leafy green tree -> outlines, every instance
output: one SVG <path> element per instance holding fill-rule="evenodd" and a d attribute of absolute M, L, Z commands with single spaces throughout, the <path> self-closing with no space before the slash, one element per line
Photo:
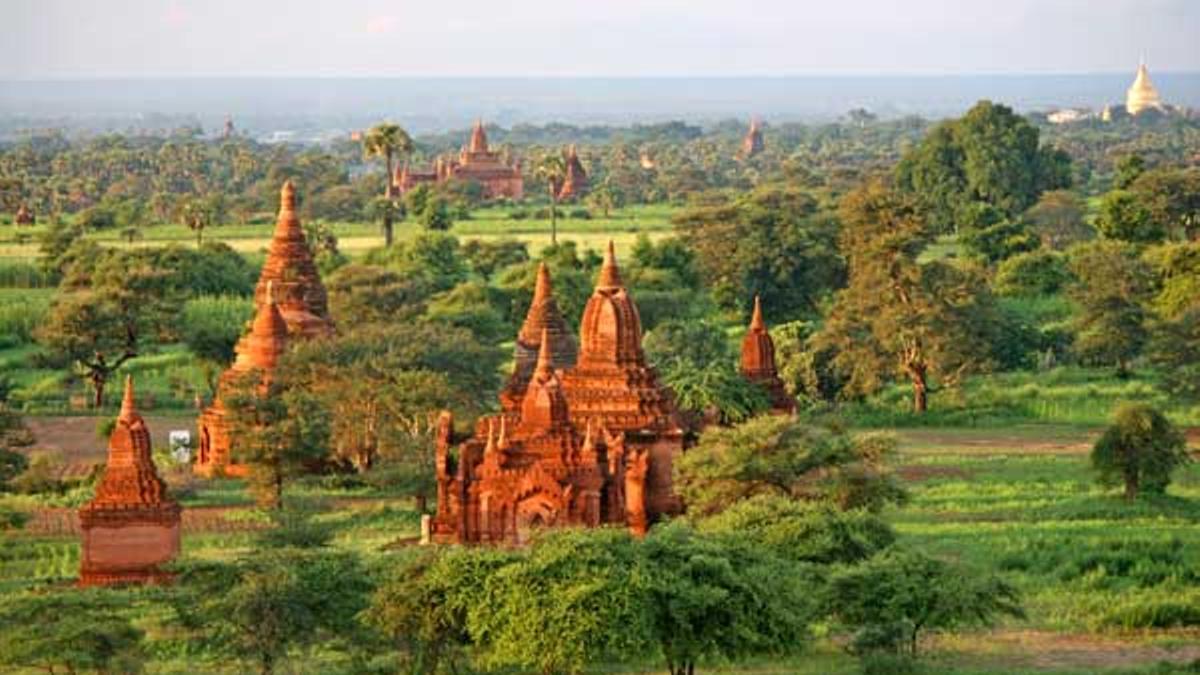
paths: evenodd
<path fill-rule="evenodd" d="M 966 373 L 990 368 L 997 308 L 978 272 L 939 261 L 921 262 L 918 258 L 931 237 L 911 200 L 875 181 L 848 195 L 842 205 L 842 248 L 849 261 L 849 284 L 837 296 L 824 326 L 814 342 L 816 348 L 833 350 L 832 368 L 846 378 L 845 394 L 870 394 L 894 376 L 905 377 L 912 385 L 914 413 L 926 411 L 930 377 L 953 383 Z"/>
<path fill-rule="evenodd" d="M 646 606 L 644 582 L 639 578 L 638 551 L 633 539 L 625 531 L 607 530 L 555 532 L 533 546 L 528 555 L 488 575 L 467 620 L 473 643 L 483 647 L 478 660 L 484 668 L 511 667 L 528 672 L 553 673 L 580 673 L 590 664 L 623 660 L 651 653 L 656 633 Z"/>
<path fill-rule="evenodd" d="M 468 627 L 468 615 L 481 610 L 479 597 L 490 574 L 516 561 L 516 553 L 505 550 L 482 547 L 472 548 L 427 549 L 403 559 L 386 572 L 363 616 L 364 621 L 389 637 L 399 654 L 406 673 L 421 674 L 439 672 L 444 663 L 451 672 L 458 672 L 458 667 L 472 643 Z"/>
<path fill-rule="evenodd" d="M 1149 337 L 1146 306 L 1151 296 L 1153 278 L 1149 265 L 1142 260 L 1132 245 L 1115 241 L 1101 241 L 1076 246 L 1069 252 L 1068 261 L 1074 280 L 1068 290 L 1079 310 L 1074 319 L 1075 337 L 1074 349 L 1085 361 L 1114 365 L 1120 375 L 1127 374 L 1131 360 L 1140 354 Z"/>
<path fill-rule="evenodd" d="M 881 517 L 863 509 L 843 510 L 828 504 L 797 500 L 773 494 L 763 494 L 740 501 L 717 515 L 700 520 L 697 526 L 701 532 L 740 537 L 772 552 L 779 557 L 796 562 L 822 565 L 855 563 L 867 559 L 893 544 L 897 535 Z"/>
<path fill-rule="evenodd" d="M 844 262 L 836 249 L 837 223 L 809 192 L 785 185 L 771 184 L 761 186 L 746 194 L 730 200 L 721 197 L 715 205 L 696 206 L 683 211 L 674 218 L 675 228 L 684 244 L 694 252 L 697 267 L 704 283 L 710 287 L 717 303 L 725 309 L 746 311 L 757 294 L 772 311 L 772 321 L 782 321 L 815 312 L 819 302 L 844 283 Z"/>
<path fill-rule="evenodd" d="M 233 361 L 234 349 L 254 311 L 253 302 L 247 298 L 224 296 L 202 296 L 185 302 L 181 315 L 180 331 L 183 341 L 193 353 L 206 364 L 206 372 L 210 393 L 215 393 L 217 375 Z"/>
<path fill-rule="evenodd" d="M 246 662 L 263 675 L 274 673 L 295 649 L 315 647 L 351 654 L 365 650 L 373 638 L 356 617 L 366 608 L 371 586 L 368 574 L 356 556 L 348 553 L 290 548 L 267 548 L 229 563 L 195 564 L 182 569 L 177 591 L 172 599 L 176 620 L 189 634 L 190 639 L 218 653 Z"/>
<path fill-rule="evenodd" d="M 196 233 L 197 249 L 203 245 L 203 234 L 204 230 L 220 223 L 225 218 L 225 207 L 223 197 L 218 193 L 205 197 L 193 197 L 186 201 L 180 209 L 180 218 L 183 224 Z"/>
<path fill-rule="evenodd" d="M 403 322 L 413 320 L 425 312 L 426 303 L 434 291 L 426 276 L 414 269 L 397 270 L 377 265 L 367 265 L 352 263 L 339 269 L 325 280 L 330 298 L 330 304 L 339 323 L 350 321 L 361 323 Z"/>
<path fill-rule="evenodd" d="M 1144 173 L 1146 169 L 1145 161 L 1139 154 L 1130 154 L 1122 157 L 1115 164 L 1115 172 L 1113 183 L 1115 189 L 1122 190 L 1126 190 L 1130 188 L 1136 179 Z"/>
<path fill-rule="evenodd" d="M 1159 168 L 1141 174 L 1131 185 L 1129 189 L 1138 196 L 1156 227 L 1174 239 L 1195 241 L 1200 238 L 1200 168 L 1193 167 L 1187 168 Z"/>
<path fill-rule="evenodd" d="M 1135 499 L 1141 492 L 1164 493 L 1174 470 L 1190 461 L 1185 438 L 1162 413 L 1147 404 L 1126 403 L 1118 407 L 1114 416 L 1114 422 L 1094 444 L 1091 455 L 1093 468 L 1098 472 L 1098 480 L 1105 485 L 1123 485 L 1125 499 Z"/>
<path fill-rule="evenodd" d="M 859 564 L 835 573 L 828 586 L 828 604 L 834 616 L 843 624 L 855 630 L 851 647 L 861 653 L 882 650 L 917 656 L 920 636 L 925 632 L 975 625 L 990 626 L 999 615 L 1024 616 L 1016 589 L 997 577 L 977 573 L 915 551 L 890 549 Z"/>
<path fill-rule="evenodd" d="M 1037 202 L 1021 216 L 1029 231 L 1039 239 L 1044 247 L 1060 250 L 1095 237 L 1095 230 L 1085 221 L 1086 205 L 1076 193 L 1066 190 L 1052 190 L 1043 193 Z"/>
<path fill-rule="evenodd" d="M 541 158 L 536 167 L 535 172 L 538 178 L 546 183 L 551 203 L 550 213 L 551 219 L 551 245 L 557 245 L 557 208 L 559 191 L 566 175 L 566 162 L 560 153 L 550 152 Z"/>
<path fill-rule="evenodd" d="M 457 237 L 440 232 L 424 232 L 406 241 L 401 245 L 383 249 L 375 249 L 367 253 L 364 263 L 386 266 L 405 275 L 417 275 L 425 280 L 432 292 L 446 291 L 467 280 L 469 273 L 468 261 L 463 257 Z"/>
<path fill-rule="evenodd" d="M 993 287 L 999 295 L 1026 297 L 1046 296 L 1056 294 L 1071 281 L 1071 276 L 1065 256 L 1052 250 L 1041 249 L 1012 256 L 999 265 L 993 283 Z"/>
<path fill-rule="evenodd" d="M 385 199 L 391 202 L 395 197 L 394 159 L 397 155 L 406 156 L 414 150 L 414 144 L 408 133 L 399 125 L 385 121 L 373 127 L 363 136 L 363 150 L 365 158 L 382 157 L 385 161 Z M 391 247 L 394 238 L 393 227 L 394 211 L 383 210 L 383 227 L 386 247 Z"/>
<path fill-rule="evenodd" d="M 730 662 L 749 657 L 782 657 L 803 651 L 809 639 L 809 623 L 818 615 L 814 591 L 817 584 L 790 561 L 740 539 L 740 534 L 726 537 L 699 534 L 681 522 L 656 526 L 641 545 L 639 553 L 648 577 L 647 607 L 653 627 L 652 633 L 672 675 L 694 675 L 698 661 Z"/>
<path fill-rule="evenodd" d="M 143 658 L 141 646 L 144 632 L 135 627 L 125 613 L 128 597 L 111 590 L 73 590 L 57 589 L 49 592 L 28 592 L 8 595 L 0 606 L 0 624 L 5 627 L 0 633 L 0 665 L 18 669 L 43 669 L 49 673 L 61 672 L 72 673 L 82 670 L 96 670 L 100 672 L 138 672 Z"/>
<path fill-rule="evenodd" d="M 507 322 L 503 313 L 507 298 L 503 293 L 482 282 L 468 281 L 432 298 L 427 306 L 426 317 L 432 321 L 471 330 L 482 343 L 498 344 L 515 332 L 516 328 Z"/>
<path fill-rule="evenodd" d="M 839 428 L 809 424 L 786 416 L 761 416 L 731 428 L 710 428 L 702 434 L 697 445 L 675 462 L 675 486 L 691 513 L 702 516 L 718 513 L 750 497 L 767 494 L 802 500 L 829 501 L 845 508 L 880 508 L 885 502 L 903 500 L 903 492 L 886 469 L 885 461 L 894 449 L 894 441 L 880 436 L 852 436 Z"/>
<path fill-rule="evenodd" d="M 607 176 L 603 181 L 591 188 L 586 198 L 588 204 L 593 208 L 600 211 L 605 218 L 610 218 L 612 210 L 624 207 L 625 199 L 623 192 L 613 184 Z"/>
<path fill-rule="evenodd" d="M 903 157 L 896 171 L 897 185 L 901 190 L 914 196 L 921 211 L 936 232 L 953 232 L 965 209 L 973 203 L 983 202 L 998 209 L 1009 218 L 1014 218 L 1034 204 L 1042 192 L 1068 186 L 1070 182 L 1070 159 L 1064 152 L 1040 145 L 1038 129 L 1007 107 L 984 100 L 972 107 L 962 118 L 945 122 L 933 129 L 923 141 Z"/>
<path fill-rule="evenodd" d="M 1171 394 L 1193 401 L 1200 401 L 1200 306 L 1186 311 L 1176 318 L 1161 320 L 1155 325 L 1149 347 L 1150 359 L 1161 368 L 1164 388 Z"/>
<path fill-rule="evenodd" d="M 289 388 L 278 378 L 265 379 L 259 370 L 250 370 L 231 381 L 224 398 L 234 459 L 250 466 L 250 486 L 262 505 L 277 509 L 282 508 L 285 483 L 301 473 L 307 465 L 321 461 L 328 455 L 329 419 L 325 410 L 319 406 L 313 396 L 297 388 Z"/>
<path fill-rule="evenodd" d="M 1153 243 L 1162 241 L 1166 233 L 1153 218 L 1149 210 L 1138 195 L 1130 191 L 1116 190 L 1103 195 L 1096 221 L 1096 227 L 1106 238 L 1133 243 Z"/>
<path fill-rule="evenodd" d="M 469 239 L 462 246 L 462 254 L 466 259 L 472 271 L 486 280 L 490 280 L 498 271 L 511 266 L 526 263 L 530 260 L 528 249 L 526 243 L 518 240 L 505 238 L 496 240 Z"/>

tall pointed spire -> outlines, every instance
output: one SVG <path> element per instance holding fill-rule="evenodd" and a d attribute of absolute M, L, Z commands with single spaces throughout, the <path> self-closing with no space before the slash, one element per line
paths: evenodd
<path fill-rule="evenodd" d="M 118 419 L 127 422 L 131 421 L 138 416 L 135 405 L 135 398 L 133 380 L 132 374 L 127 374 L 125 380 L 123 399 Z"/>
<path fill-rule="evenodd" d="M 539 351 L 534 373 L 534 377 L 540 379 L 544 379 L 553 374 L 553 357 L 548 330 L 543 328 L 540 339 L 540 344 Z"/>
<path fill-rule="evenodd" d="M 470 153 L 484 153 L 488 152 L 488 142 L 482 121 L 478 117 L 473 128 L 469 148 Z"/>
<path fill-rule="evenodd" d="M 484 451 L 485 457 L 492 455 L 496 449 L 496 445 L 494 433 L 494 421 L 490 418 L 488 421 L 487 439 Z"/>
<path fill-rule="evenodd" d="M 765 330 L 765 325 L 762 314 L 760 295 L 755 294 L 752 317 L 750 325 L 750 330 L 760 332 Z"/>
<path fill-rule="evenodd" d="M 551 297 L 552 289 L 550 276 L 548 267 L 544 261 L 539 262 L 536 278 L 534 293 L 532 304 L 537 305 L 546 301 Z"/>
<path fill-rule="evenodd" d="M 499 450 L 503 450 L 507 448 L 509 444 L 507 425 L 507 416 L 501 416 L 497 441 L 496 445 Z"/>
<path fill-rule="evenodd" d="M 295 186 L 289 178 L 282 186 L 280 193 L 280 204 L 274 237 L 292 239 L 298 237 L 303 239 L 303 232 L 296 211 L 296 199 Z"/>
<path fill-rule="evenodd" d="M 623 287 L 623 282 L 616 261 L 614 242 L 609 239 L 596 288 L 614 288 Z"/>
<path fill-rule="evenodd" d="M 553 367 L 560 369 L 571 367 L 576 363 L 578 350 L 576 342 L 559 309 L 554 297 L 550 273 L 544 261 L 538 267 L 533 296 L 528 312 L 518 334 L 514 351 L 514 365 L 512 374 L 501 395 L 502 408 L 511 411 L 519 406 L 535 368 L 538 354 L 543 346 L 543 334 L 548 335 Z"/>

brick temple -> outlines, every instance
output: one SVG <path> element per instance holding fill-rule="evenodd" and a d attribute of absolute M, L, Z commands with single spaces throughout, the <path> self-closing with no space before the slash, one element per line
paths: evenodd
<path fill-rule="evenodd" d="M 638 309 L 624 286 L 610 242 L 593 294 L 584 309 L 578 346 L 555 301 L 547 268 L 540 266 L 534 297 L 517 340 L 513 373 L 500 395 L 501 413 L 477 419 L 473 436 L 455 447 L 451 413 L 442 413 L 437 434 L 436 473 L 439 506 L 431 530 L 434 541 L 521 544 L 540 526 L 620 524 L 640 536 L 658 518 L 682 510 L 672 487 L 672 465 L 683 448 L 684 438 L 673 401 L 644 357 Z"/>
<path fill-rule="evenodd" d="M 231 441 L 228 431 L 227 412 L 221 393 L 239 379 L 252 371 L 260 373 L 265 382 L 269 381 L 290 341 L 320 338 L 333 335 L 334 327 L 328 308 L 327 296 L 295 209 L 295 190 L 291 181 L 286 181 L 281 190 L 281 203 L 274 234 L 255 292 L 256 313 L 249 330 L 236 344 L 234 364 L 221 375 L 216 398 L 202 413 L 199 422 L 199 450 L 194 467 L 197 473 L 208 476 L 216 474 L 244 475 L 247 469 L 230 457 Z"/>
<path fill-rule="evenodd" d="M 765 145 L 762 133 L 761 124 L 757 117 L 751 120 L 750 126 L 742 141 L 739 152 L 739 158 L 744 159 L 748 159 L 757 155 L 765 150 Z"/>
<path fill-rule="evenodd" d="M 750 325 L 741 345 L 740 373 L 747 379 L 764 387 L 770 397 L 772 413 L 789 414 L 796 410 L 796 401 L 787 392 L 776 366 L 774 343 L 764 322 L 760 299 L 756 294 Z"/>
<path fill-rule="evenodd" d="M 393 180 L 400 195 L 423 183 L 443 183 L 453 179 L 481 184 L 484 199 L 507 198 L 517 200 L 523 198 L 523 180 L 519 163 L 506 160 L 500 153 L 490 150 L 482 121 L 477 120 L 472 131 L 469 144 L 462 147 L 457 157 L 438 157 L 430 171 L 414 171 L 406 163 L 397 170 Z"/>
<path fill-rule="evenodd" d="M 578 155 L 575 145 L 570 145 L 564 154 L 565 175 L 558 189 L 557 199 L 561 201 L 567 201 L 580 198 L 587 192 L 589 186 L 587 174 Z"/>
<path fill-rule="evenodd" d="M 175 558 L 180 550 L 181 507 L 169 495 L 165 484 L 158 475 L 151 454 L 151 437 L 145 422 L 136 409 L 132 378 L 127 376 L 121 410 L 109 439 L 107 461 L 93 499 L 79 510 L 82 540 L 80 585 L 89 586 L 134 583 L 160 583 L 170 578 L 159 566 Z"/>

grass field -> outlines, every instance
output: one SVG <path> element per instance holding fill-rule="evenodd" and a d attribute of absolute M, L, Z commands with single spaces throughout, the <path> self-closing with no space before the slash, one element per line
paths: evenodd
<path fill-rule="evenodd" d="M 670 218 L 676 209 L 668 204 L 630 206 L 613 211 L 607 218 L 598 213 L 589 219 L 561 217 L 558 222 L 559 239 L 576 241 L 581 247 L 599 249 L 611 237 L 622 252 L 632 245 L 639 233 L 647 233 L 653 238 L 664 236 L 671 230 Z M 533 252 L 549 243 L 551 230 L 550 219 L 524 218 L 517 220 L 509 216 L 513 208 L 487 207 L 472 212 L 470 219 L 456 221 L 449 232 L 465 240 L 475 238 L 486 240 L 512 238 L 529 243 Z M 141 238 L 131 244 L 122 239 L 119 230 L 110 230 L 91 233 L 87 236 L 114 246 L 151 246 L 171 242 L 189 244 L 196 242 L 195 233 L 180 224 L 154 224 L 141 229 Z M 203 233 L 206 239 L 224 241 L 240 252 L 252 253 L 264 250 L 271 238 L 273 223 L 250 225 L 228 224 L 210 228 Z M 0 224 L 0 265 L 6 260 L 27 262 L 38 258 L 37 236 L 46 226 L 20 227 Z M 330 223 L 344 253 L 353 256 L 383 244 L 383 238 L 376 223 Z M 407 221 L 397 224 L 396 237 L 401 238 L 414 235 L 421 227 L 414 222 Z M 569 215 L 570 209 L 562 208 Z"/>
<path fill-rule="evenodd" d="M 1200 657 L 1200 463 L 1182 470 L 1167 496 L 1130 504 L 1094 485 L 1086 454 L 1098 430 L 1089 426 L 1025 424 L 1001 429 L 899 429 L 898 471 L 913 495 L 910 503 L 885 514 L 898 529 L 903 543 L 980 568 L 998 571 L 1022 590 L 1028 618 L 1006 621 L 993 630 L 939 635 L 926 642 L 926 673 L 1185 673 L 1184 665 Z M 417 536 L 419 521 L 408 500 L 372 489 L 334 490 L 311 478 L 295 490 L 303 499 L 325 503 L 324 519 L 336 526 L 335 546 L 362 554 L 370 569 L 381 569 L 394 554 L 393 543 Z M 260 518 L 237 482 L 195 481 L 179 471 L 167 471 L 189 513 L 184 526 L 184 556 L 196 559 L 228 559 L 248 549 Z M 34 526 L 0 540 L 0 592 L 46 583 L 66 583 L 76 575 L 79 541 L 69 534 L 70 517 L 54 515 L 52 532 Z M 858 672 L 857 661 L 840 649 L 836 636 L 821 637 L 808 655 L 790 660 L 702 670 L 708 672 L 827 674 Z M 176 655 L 164 644 L 150 649 L 156 660 L 146 666 L 149 673 L 181 673 L 198 664 Z M 28 497 L 0 495 L 0 507 L 34 508 Z M 636 669 L 607 669 L 597 672 L 661 672 Z M 165 632 L 149 625 L 151 640 Z"/>

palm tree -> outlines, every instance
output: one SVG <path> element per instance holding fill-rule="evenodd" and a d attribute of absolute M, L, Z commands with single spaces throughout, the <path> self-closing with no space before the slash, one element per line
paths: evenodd
<path fill-rule="evenodd" d="M 542 158 L 536 168 L 536 175 L 546 181 L 551 200 L 551 245 L 557 245 L 557 214 L 558 192 L 566 174 L 566 164 L 564 159 L 560 154 L 552 152 Z"/>
<path fill-rule="evenodd" d="M 364 137 L 363 142 L 364 156 L 368 158 L 375 157 L 384 157 L 386 166 L 385 189 L 385 198 L 392 201 L 395 197 L 394 174 L 394 157 L 398 154 L 406 156 L 414 150 L 414 144 L 408 133 L 399 125 L 388 122 L 384 122 L 370 129 Z M 392 211 L 385 211 L 383 226 L 386 246 L 391 246 L 393 242 L 393 222 Z"/>

